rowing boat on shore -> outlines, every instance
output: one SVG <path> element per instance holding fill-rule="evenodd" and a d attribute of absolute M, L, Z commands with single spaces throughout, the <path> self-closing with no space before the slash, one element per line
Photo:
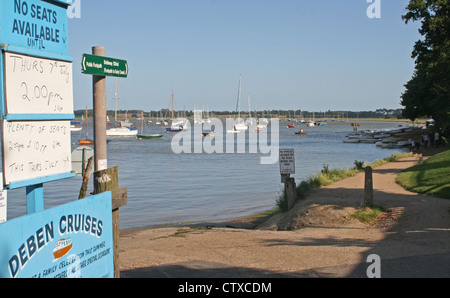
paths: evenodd
<path fill-rule="evenodd" d="M 383 148 L 403 148 L 409 146 L 409 142 L 397 136 L 398 133 L 409 132 L 415 128 L 409 127 L 404 128 L 396 129 L 380 131 L 364 131 L 349 133 L 343 141 L 345 143 L 369 143 L 376 144 L 376 146 Z"/>

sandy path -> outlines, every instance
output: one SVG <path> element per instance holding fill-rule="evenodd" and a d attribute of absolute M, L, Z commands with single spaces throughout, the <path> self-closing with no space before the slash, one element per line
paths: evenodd
<path fill-rule="evenodd" d="M 120 257 L 121 277 L 366 277 L 366 270 L 371 263 L 366 263 L 367 255 L 376 254 L 381 258 L 381 277 L 450 277 L 450 200 L 420 195 L 408 192 L 395 183 L 395 177 L 400 171 L 417 163 L 419 157 L 415 156 L 381 166 L 373 171 L 375 203 L 389 208 L 390 212 L 374 224 L 368 225 L 347 217 L 360 206 L 363 195 L 364 173 L 316 190 L 308 199 L 299 203 L 287 214 L 278 215 L 267 221 L 257 229 L 246 229 L 219 227 L 162 227 L 128 231 L 122 231 L 120 241 Z M 291 230 L 274 230 L 287 228 Z"/>

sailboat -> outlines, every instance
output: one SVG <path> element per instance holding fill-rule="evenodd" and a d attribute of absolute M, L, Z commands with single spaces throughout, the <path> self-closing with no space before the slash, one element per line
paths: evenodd
<path fill-rule="evenodd" d="M 141 124 L 141 133 L 136 135 L 136 139 L 158 139 L 162 137 L 164 135 L 162 134 L 147 134 L 147 135 L 143 133 L 144 121 L 144 116 L 142 111 Z"/>
<path fill-rule="evenodd" d="M 115 127 L 113 128 L 109 128 L 111 129 L 106 130 L 106 135 L 109 136 L 136 136 L 138 132 L 137 129 L 133 129 L 128 127 L 118 126 L 117 125 L 117 77 L 116 80 L 115 99 L 115 123 L 114 121 Z"/>
<path fill-rule="evenodd" d="M 93 145 L 94 143 L 94 141 L 93 140 L 88 138 L 88 127 L 87 110 L 87 106 L 85 112 L 86 116 L 85 123 L 85 138 L 83 139 L 79 139 L 79 144 L 82 145 Z"/>
<path fill-rule="evenodd" d="M 310 119 L 307 123 L 307 127 L 314 127 L 315 125 L 315 112 L 313 112 L 313 120 Z"/>
<path fill-rule="evenodd" d="M 172 98 L 171 96 L 172 102 L 172 117 L 171 126 L 167 128 L 166 127 L 166 132 L 169 133 L 175 133 L 183 131 L 185 129 L 187 129 L 187 120 L 181 119 L 176 119 L 174 120 L 173 101 L 173 89 L 172 91 Z"/>
<path fill-rule="evenodd" d="M 81 123 L 78 121 L 71 121 L 70 124 L 70 130 L 71 132 L 80 131 L 82 130 L 82 127 L 77 125 Z"/>
<path fill-rule="evenodd" d="M 238 91 L 237 107 L 238 115 L 238 120 L 239 122 L 235 124 L 232 130 L 227 130 L 227 133 L 236 133 L 247 130 L 248 128 L 248 127 L 245 123 L 241 122 L 242 120 L 240 117 L 240 106 L 241 94 L 242 80 L 242 76 L 240 75 Z"/>

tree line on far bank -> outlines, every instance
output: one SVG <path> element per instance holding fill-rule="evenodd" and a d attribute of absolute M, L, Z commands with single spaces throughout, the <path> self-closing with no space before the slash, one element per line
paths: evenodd
<path fill-rule="evenodd" d="M 257 111 L 258 117 L 279 118 L 314 119 L 333 119 L 340 120 L 360 118 L 363 119 L 371 118 L 380 119 L 406 119 L 402 114 L 402 109 L 390 109 L 382 108 L 375 111 L 333 111 L 329 110 L 324 112 L 320 111 L 285 110 L 277 110 Z M 128 110 L 117 110 L 118 117 L 122 118 L 127 117 L 132 119 L 141 117 L 143 115 L 145 119 L 154 118 L 159 118 L 161 117 L 166 119 L 171 118 L 171 112 L 167 109 L 163 109 L 156 111 Z M 237 116 L 237 111 L 209 111 L 208 113 L 210 117 L 232 116 Z M 194 112 L 191 110 L 188 111 L 182 110 L 180 111 L 174 111 L 174 117 L 185 117 L 189 118 L 194 116 Z M 86 117 L 86 110 L 74 110 L 75 118 Z M 108 109 L 107 114 L 112 121 L 114 119 L 115 111 Z M 87 111 L 88 118 L 93 118 L 93 109 Z M 244 111 L 243 113 L 241 110 L 241 117 L 247 118 L 248 112 Z M 253 110 L 251 116 L 255 118 L 255 113 Z"/>

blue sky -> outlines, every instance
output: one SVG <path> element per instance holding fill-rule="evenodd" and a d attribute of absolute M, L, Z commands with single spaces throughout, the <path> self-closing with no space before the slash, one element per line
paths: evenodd
<path fill-rule="evenodd" d="M 409 0 L 381 0 L 381 18 L 369 19 L 366 12 L 370 4 L 363 0 L 143 0 L 128 1 L 108 0 L 80 0 L 81 18 L 69 19 L 69 53 L 74 59 L 74 109 L 92 108 L 92 77 L 81 73 L 81 55 L 92 51 L 92 46 L 105 46 L 106 56 L 128 60 L 129 69 L 128 79 L 118 79 L 118 109 L 140 109 L 147 111 L 169 107 L 172 89 L 174 91 L 175 109 L 193 110 L 195 104 L 213 110 L 235 110 L 238 90 L 239 75 L 242 75 L 242 111 L 247 111 L 247 97 L 249 93 L 253 109 L 297 109 L 313 111 L 340 110 L 360 111 L 381 108 L 401 108 L 400 96 L 413 72 L 414 64 L 411 53 L 414 42 L 420 38 L 418 31 L 419 24 L 410 23 L 406 25 L 401 19 Z M 115 79 L 110 76 L 107 80 L 107 109 L 114 109 L 114 97 Z"/>

